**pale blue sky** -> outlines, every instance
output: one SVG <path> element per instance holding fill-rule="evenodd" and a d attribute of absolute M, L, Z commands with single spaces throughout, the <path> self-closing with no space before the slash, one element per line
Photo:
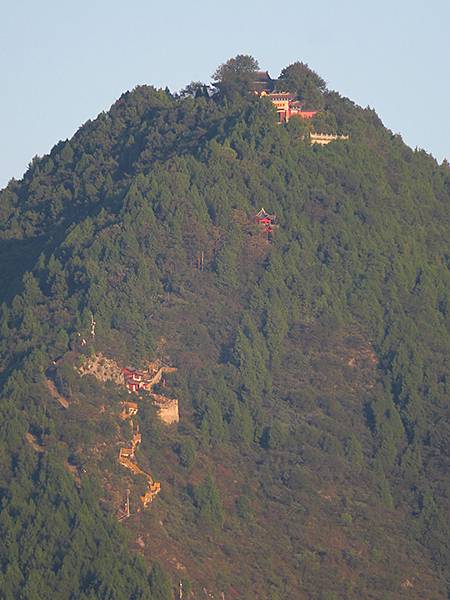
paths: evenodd
<path fill-rule="evenodd" d="M 362 105 L 374 107 L 387 127 L 402 135 L 409 146 L 425 148 L 439 160 L 450 156 L 450 0 L 335 0 L 274 2 L 235 0 L 216 3 L 210 0 L 173 1 L 133 0 L 0 0 L 0 188 L 12 177 L 20 178 L 32 157 L 47 153 L 55 143 L 72 135 L 81 124 L 109 107 L 122 92 L 144 83 L 178 90 L 192 80 L 208 81 L 217 65 L 238 53 L 250 53 L 275 77 L 284 66 L 298 59 L 306 62 L 328 82 L 328 86 Z"/>

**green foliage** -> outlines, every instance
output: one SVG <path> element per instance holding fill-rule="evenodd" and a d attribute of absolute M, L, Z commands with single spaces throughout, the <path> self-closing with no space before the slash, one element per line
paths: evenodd
<path fill-rule="evenodd" d="M 278 80 L 277 85 L 280 90 L 288 90 L 294 92 L 303 104 L 306 110 L 317 110 L 323 108 L 324 102 L 322 95 L 326 87 L 325 81 L 306 64 L 301 62 L 296 62 L 283 69 Z"/>
<path fill-rule="evenodd" d="M 196 451 L 194 442 L 190 438 L 184 440 L 178 444 L 177 451 L 179 459 L 181 465 L 188 470 L 192 468 L 195 462 L 196 458 Z"/>
<path fill-rule="evenodd" d="M 223 505 L 217 488 L 210 473 L 203 482 L 203 483 L 192 488 L 192 498 L 197 511 L 198 516 L 201 521 L 214 528 L 222 528 L 224 517 Z"/>
<path fill-rule="evenodd" d="M 254 72 L 258 70 L 259 66 L 257 60 L 253 57 L 249 55 L 237 55 L 219 66 L 212 76 L 213 80 L 219 83 L 221 92 L 230 97 L 236 92 L 245 93 L 248 89 Z"/>
<path fill-rule="evenodd" d="M 253 518 L 253 513 L 250 502 L 248 497 L 244 495 L 240 495 L 236 501 L 236 511 L 238 516 L 245 521 L 248 522 Z"/>
<path fill-rule="evenodd" d="M 265 427 L 262 433 L 261 440 L 261 447 L 272 450 L 280 450 L 286 442 L 287 436 L 287 432 L 279 422 L 275 422 L 273 425 Z"/>
<path fill-rule="evenodd" d="M 99 491 L 88 484 L 78 493 L 69 476 L 58 463 L 57 455 L 50 455 L 39 462 L 24 448 L 18 455 L 18 466 L 15 477 L 17 485 L 11 488 L 8 498 L 4 501 L 0 515 L 0 530 L 3 541 L 0 554 L 5 584 L 2 588 L 3 598 L 48 598 L 52 597 L 69 598 L 75 590 L 82 590 L 86 597 L 108 597 L 112 594 L 124 600 L 135 594 L 152 598 L 145 576 L 145 570 L 141 562 L 116 552 L 121 542 L 121 535 L 117 526 L 101 510 L 96 499 Z M 30 474 L 35 480 L 37 485 L 31 485 Z"/>
<path fill-rule="evenodd" d="M 150 573 L 149 580 L 151 593 L 154 600 L 173 600 L 173 595 L 171 583 L 167 575 L 159 563 L 154 563 L 154 564 Z"/>
<path fill-rule="evenodd" d="M 362 446 L 360 442 L 353 432 L 346 441 L 345 444 L 345 454 L 352 467 L 353 470 L 358 473 L 362 470 L 364 463 L 364 458 Z"/>
<path fill-rule="evenodd" d="M 216 254 L 215 261 L 215 269 L 220 283 L 225 287 L 233 289 L 237 287 L 239 283 L 239 260 L 240 240 L 235 231 L 223 244 Z"/>
<path fill-rule="evenodd" d="M 340 517 L 341 521 L 345 526 L 349 526 L 352 524 L 353 520 L 351 514 L 347 513 L 342 513 Z"/>
<path fill-rule="evenodd" d="M 183 97 L 143 85 L 123 95 L 108 112 L 85 124 L 70 141 L 56 145 L 49 156 L 34 160 L 21 182 L 13 181 L 0 194 L 0 475 L 1 515 L 0 588 L 5 598 L 171 598 L 171 584 L 158 565 L 148 574 L 144 563 L 127 553 L 123 527 L 114 522 L 91 482 L 108 476 L 121 491 L 123 482 L 115 451 L 97 458 L 129 434 L 128 423 L 117 431 L 120 392 L 74 370 L 82 356 L 100 351 L 124 365 L 144 366 L 157 356 L 179 367 L 166 386 L 180 402 L 181 429 L 163 427 L 148 397 L 140 403 L 139 421 L 143 439 L 139 457 L 161 476 L 163 492 L 141 520 L 155 539 L 174 540 L 174 547 L 208 566 L 208 577 L 231 596 L 295 598 L 299 580 L 308 597 L 401 597 L 398 573 L 427 572 L 426 591 L 418 580 L 408 592 L 414 598 L 443 594 L 443 574 L 449 560 L 445 518 L 450 338 L 449 171 L 421 151 L 412 151 L 383 126 L 377 115 L 326 89 L 325 82 L 303 62 L 284 68 L 277 87 L 296 92 L 306 108 L 321 110 L 312 122 L 277 126 L 272 105 L 245 92 L 258 65 L 250 56 L 238 56 L 218 68 L 220 94 Z M 253 220 L 261 205 L 279 217 L 271 245 Z M 349 133 L 350 139 L 319 148 L 306 141 L 309 130 Z M 81 471 L 81 489 L 67 470 L 67 459 Z M 55 400 L 51 382 L 69 403 L 67 410 Z M 194 594 L 201 594 L 200 575 L 191 573 Z M 92 472 L 84 473 L 88 456 L 95 457 Z M 363 559 L 367 551 L 374 553 L 375 566 Z M 220 529 L 221 547 L 211 540 Z"/>

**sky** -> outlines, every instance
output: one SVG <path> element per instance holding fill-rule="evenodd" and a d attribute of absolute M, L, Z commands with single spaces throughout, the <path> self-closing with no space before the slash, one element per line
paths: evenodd
<path fill-rule="evenodd" d="M 444 157 L 450 158 L 450 0 L 338 0 L 269 2 L 249 0 L 229 0 L 217 3 L 210 0 L 172 0 L 168 2 L 148 0 L 0 0 L 0 189 L 12 178 L 21 178 L 32 158 L 48 153 L 59 140 L 70 138 L 82 124 L 110 106 L 122 93 L 140 84 L 149 84 L 177 91 L 191 81 L 209 81 L 217 66 L 237 54 L 251 54 L 274 78 L 286 66 L 298 60 L 305 62 L 327 81 L 328 86 L 361 105 L 373 107 L 390 130 L 400 134 L 408 145 L 425 149 L 441 162 Z"/>

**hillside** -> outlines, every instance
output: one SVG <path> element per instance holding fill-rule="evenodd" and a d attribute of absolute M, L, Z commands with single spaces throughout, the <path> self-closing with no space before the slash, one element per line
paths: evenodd
<path fill-rule="evenodd" d="M 58 143 L 48 155 L 33 161 L 23 178 L 0 191 L 0 413 L 0 599 L 150 599 L 193 598 L 327 600 L 445 598 L 448 561 L 448 421 L 450 330 L 450 170 L 422 151 L 413 151 L 383 126 L 376 114 L 327 89 L 318 74 L 296 66 L 285 69 L 274 88 L 293 89 L 305 108 L 318 114 L 279 124 L 272 101 L 247 92 L 248 77 L 218 70 L 222 83 L 215 95 L 196 84 L 180 95 L 142 85 L 122 95 L 109 111 L 84 124 L 71 140 Z M 277 216 L 271 235 L 254 217 L 262 206 Z M 150 383 L 134 394 L 122 378 L 123 369 Z M 349 137 L 323 146 L 311 143 L 310 132 Z M 177 399 L 178 422 L 164 423 L 162 406 Z"/>

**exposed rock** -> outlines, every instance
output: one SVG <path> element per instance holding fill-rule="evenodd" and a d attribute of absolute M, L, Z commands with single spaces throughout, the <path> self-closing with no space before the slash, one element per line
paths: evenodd
<path fill-rule="evenodd" d="M 52 380 L 47 378 L 46 381 L 46 385 L 51 395 L 62 407 L 66 409 L 69 408 L 69 404 L 68 400 L 61 395 L 58 391 L 53 381 Z"/>
<path fill-rule="evenodd" d="M 118 385 L 128 387 L 129 391 L 137 391 L 141 388 L 147 391 L 151 391 L 154 386 L 160 383 L 165 374 L 172 373 L 178 370 L 174 367 L 164 366 L 159 359 L 149 363 L 148 367 L 146 371 L 140 371 L 126 370 L 128 375 L 124 377 L 124 371 L 115 360 L 107 358 L 101 353 L 97 353 L 87 358 L 82 365 L 78 368 L 78 372 L 83 376 L 90 374 L 97 378 L 100 382 L 112 381 Z M 151 396 L 158 410 L 158 415 L 165 424 L 179 423 L 178 399 L 169 398 L 159 394 L 151 393 Z M 130 415 L 125 411 L 122 418 L 126 418 Z M 135 382 L 138 382 L 135 389 L 132 387 Z"/>
<path fill-rule="evenodd" d="M 26 441 L 30 444 L 35 451 L 39 453 L 43 453 L 45 451 L 44 447 L 38 444 L 37 439 L 32 433 L 28 432 L 25 436 Z"/>
<path fill-rule="evenodd" d="M 86 358 L 82 365 L 78 368 L 78 372 L 83 376 L 90 374 L 95 376 L 101 382 L 112 381 L 118 385 L 124 385 L 123 371 L 116 361 L 108 358 L 101 353 L 98 353 Z"/>
<path fill-rule="evenodd" d="M 156 406 L 158 410 L 158 414 L 162 421 L 167 424 L 178 423 L 179 421 L 179 415 L 178 400 L 165 397 L 161 395 L 152 393 L 151 396 L 154 401 Z"/>

